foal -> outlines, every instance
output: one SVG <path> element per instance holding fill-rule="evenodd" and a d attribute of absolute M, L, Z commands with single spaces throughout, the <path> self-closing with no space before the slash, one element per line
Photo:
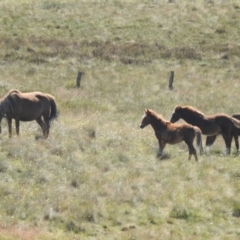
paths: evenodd
<path fill-rule="evenodd" d="M 159 115 L 152 110 L 150 109 L 145 109 L 145 112 L 143 116 L 142 121 L 140 125 L 140 128 L 144 128 L 146 126 L 150 124 L 154 130 L 159 143 L 160 155 L 163 151 L 166 145 L 167 144 L 171 144 L 173 145 L 182 141 L 183 141 L 187 144 L 189 152 L 189 159 L 190 161 L 192 155 L 194 155 L 196 161 L 198 161 L 197 153 L 193 145 L 193 142 L 196 135 L 197 144 L 200 149 L 200 156 L 203 152 L 201 132 L 201 131 L 198 127 L 190 125 L 191 124 L 174 124 L 165 120 Z"/>

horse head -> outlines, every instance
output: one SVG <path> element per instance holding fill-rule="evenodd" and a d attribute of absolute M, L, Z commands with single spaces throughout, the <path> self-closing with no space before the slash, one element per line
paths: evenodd
<path fill-rule="evenodd" d="M 142 121 L 140 125 L 140 128 L 144 128 L 145 127 L 149 124 L 150 124 L 150 117 L 151 113 L 149 109 L 145 109 L 145 112 L 143 116 Z"/>
<path fill-rule="evenodd" d="M 170 121 L 170 122 L 174 123 L 178 121 L 181 117 L 181 112 L 180 114 L 182 107 L 180 106 L 176 106 L 173 113 L 171 118 Z"/>

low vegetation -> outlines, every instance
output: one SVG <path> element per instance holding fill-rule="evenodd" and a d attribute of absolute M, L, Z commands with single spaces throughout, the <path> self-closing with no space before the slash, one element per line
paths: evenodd
<path fill-rule="evenodd" d="M 48 140 L 35 139 L 41 132 L 36 122 L 20 123 L 20 137 L 15 134 L 9 140 L 6 121 L 2 120 L 2 132 L 0 136 L 0 239 L 120 239 L 124 240 L 143 239 L 238 239 L 240 235 L 239 225 L 240 209 L 240 159 L 232 143 L 232 156 L 225 156 L 223 139 L 219 137 L 212 148 L 196 162 L 187 160 L 186 144 L 168 145 L 165 150 L 166 158 L 162 161 L 158 156 L 158 144 L 151 126 L 140 130 L 139 125 L 145 108 L 151 108 L 162 115 L 165 119 L 169 119 L 175 106 L 189 104 L 208 114 L 222 112 L 229 114 L 238 113 L 240 62 L 239 1 L 193 1 L 187 0 L 174 2 L 155 0 L 106 1 L 24 0 L 1 0 L 0 5 L 0 97 L 15 88 L 24 92 L 37 90 L 50 93 L 55 97 L 60 113 L 58 120 L 52 124 Z M 174 90 L 168 90 L 168 79 L 170 71 L 175 71 Z M 76 88 L 77 71 L 84 71 L 80 88 Z"/>

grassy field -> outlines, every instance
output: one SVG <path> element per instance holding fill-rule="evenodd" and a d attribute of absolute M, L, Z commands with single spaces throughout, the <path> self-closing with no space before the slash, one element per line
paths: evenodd
<path fill-rule="evenodd" d="M 145 108 L 151 108 L 169 120 L 175 106 L 189 104 L 208 114 L 222 112 L 229 114 L 239 113 L 240 61 L 240 26 L 239 21 L 240 1 L 208 0 L 197 1 L 185 0 L 172 2 L 157 0 L 100 0 L 96 1 L 56 0 L 0 0 L 0 96 L 4 95 L 11 89 L 18 89 L 23 92 L 36 90 L 50 93 L 55 97 L 60 114 L 58 120 L 52 124 L 48 140 L 34 138 L 42 134 L 36 122 L 20 123 L 20 137 L 15 135 L 9 140 L 6 121 L 2 120 L 2 132 L 0 136 L 0 239 L 9 240 L 22 239 L 26 240 L 75 239 L 107 240 L 184 239 L 240 239 L 240 159 L 232 142 L 232 156 L 224 156 L 224 141 L 219 137 L 211 149 L 196 162 L 187 160 L 188 152 L 185 144 L 167 145 L 165 152 L 169 158 L 162 160 L 158 158 L 158 143 L 150 126 L 142 130 L 139 126 Z M 168 90 L 169 71 L 175 71 L 174 90 Z M 76 88 L 77 71 L 84 71 L 80 88 Z"/>

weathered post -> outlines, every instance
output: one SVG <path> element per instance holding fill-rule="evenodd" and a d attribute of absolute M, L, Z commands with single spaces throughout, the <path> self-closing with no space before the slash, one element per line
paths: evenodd
<path fill-rule="evenodd" d="M 79 89 L 80 85 L 81 79 L 83 74 L 84 76 L 84 72 L 78 71 L 78 73 L 76 81 L 76 85 Z"/>
<path fill-rule="evenodd" d="M 174 71 L 172 71 L 170 72 L 169 81 L 169 89 L 172 90 L 173 88 L 174 75 Z"/>

